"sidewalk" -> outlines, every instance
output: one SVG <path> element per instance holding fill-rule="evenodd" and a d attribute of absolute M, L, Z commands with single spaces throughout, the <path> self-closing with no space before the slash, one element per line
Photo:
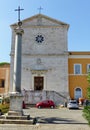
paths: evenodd
<path fill-rule="evenodd" d="M 29 114 L 34 117 L 37 117 L 38 119 L 38 123 L 35 125 L 31 125 L 17 124 L 19 125 L 13 124 L 0 124 L 0 130 L 90 130 L 90 128 L 87 123 L 87 122 L 82 116 L 82 110 L 68 110 L 67 108 L 55 109 L 41 109 L 31 108 L 26 110 L 24 110 L 24 112 Z"/>
<path fill-rule="evenodd" d="M 86 126 L 88 125 L 82 125 L 78 124 L 80 125 L 72 124 L 74 125 L 68 124 L 60 124 L 54 125 L 56 124 L 51 124 L 47 125 L 49 124 L 45 124 L 31 125 L 25 125 L 27 126 L 23 125 L 18 125 L 10 124 L 12 125 L 8 124 L 2 124 L 4 125 L 0 125 L 0 130 L 90 130 L 90 127 Z"/>

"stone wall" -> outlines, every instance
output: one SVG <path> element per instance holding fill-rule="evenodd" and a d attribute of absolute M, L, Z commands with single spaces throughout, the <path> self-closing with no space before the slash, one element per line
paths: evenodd
<path fill-rule="evenodd" d="M 63 104 L 64 106 L 64 104 L 68 99 L 68 93 L 67 95 L 66 93 L 67 97 L 64 96 L 59 93 L 58 93 L 54 91 L 28 91 L 24 90 L 22 91 L 24 98 L 23 96 L 23 100 L 24 100 L 26 104 L 36 104 L 38 102 L 45 100 L 49 100 L 49 99 L 54 101 L 56 105 Z"/>

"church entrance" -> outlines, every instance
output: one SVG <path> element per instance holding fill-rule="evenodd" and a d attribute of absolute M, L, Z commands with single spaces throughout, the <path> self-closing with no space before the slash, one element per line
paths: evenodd
<path fill-rule="evenodd" d="M 44 78 L 45 77 L 42 77 L 38 76 L 39 77 L 35 76 L 37 77 L 34 77 L 34 90 L 43 90 Z"/>

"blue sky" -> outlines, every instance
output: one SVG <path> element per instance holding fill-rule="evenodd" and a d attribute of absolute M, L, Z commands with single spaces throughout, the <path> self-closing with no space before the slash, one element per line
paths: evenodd
<path fill-rule="evenodd" d="M 21 12 L 21 20 L 25 19 L 34 15 L 38 14 L 39 12 L 38 8 L 41 6 L 43 8 L 42 13 L 42 14 L 64 22 L 69 24 L 70 26 L 69 30 L 68 31 L 68 50 L 71 51 L 90 51 L 90 0 L 4 0 L 0 1 L 0 62 L 10 62 L 10 56 L 9 56 L 11 48 L 11 30 L 10 25 L 16 22 L 17 22 L 17 12 L 13 11 L 19 6 L 25 10 Z"/>

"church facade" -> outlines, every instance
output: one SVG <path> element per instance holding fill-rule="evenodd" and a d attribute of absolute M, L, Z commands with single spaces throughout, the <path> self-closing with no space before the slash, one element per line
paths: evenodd
<path fill-rule="evenodd" d="M 24 31 L 24 34 L 22 38 L 22 72 L 21 89 L 30 90 L 48 90 L 55 91 L 61 93 L 66 96 L 67 94 L 68 96 L 68 53 L 67 34 L 69 26 L 68 24 L 64 23 L 48 17 L 44 15 L 40 14 L 37 15 L 32 17 L 24 20 L 21 22 L 23 22 L 22 27 Z M 15 25 L 11 25 L 12 31 L 12 36 L 11 55 L 11 85 L 9 86 L 13 86 L 13 74 L 14 62 L 15 42 L 15 34 L 14 29 L 15 29 L 17 25 L 13 24 Z M 12 89 L 11 87 L 11 91 L 13 91 Z"/>
<path fill-rule="evenodd" d="M 65 23 L 49 17 L 41 14 L 36 14 L 38 15 L 33 16 L 22 21 L 22 27 L 24 31 L 24 33 L 22 37 L 22 60 L 21 77 L 22 75 L 21 82 L 21 90 L 38 92 L 38 91 L 42 91 L 51 92 L 49 91 L 55 92 L 67 98 L 70 96 L 74 99 L 74 92 L 72 96 L 71 91 L 74 91 L 75 91 L 75 88 L 72 89 L 72 85 L 73 85 L 72 80 L 69 73 L 72 75 L 69 62 L 71 62 L 70 58 L 72 59 L 69 52 L 68 51 L 68 34 L 69 24 Z M 11 53 L 10 77 L 10 91 L 13 91 L 13 84 L 14 64 L 15 44 L 15 32 L 14 30 L 17 26 L 17 24 L 13 24 L 12 26 L 11 24 L 12 34 Z M 77 88 L 79 87 L 77 86 L 73 86 L 75 87 Z"/>

